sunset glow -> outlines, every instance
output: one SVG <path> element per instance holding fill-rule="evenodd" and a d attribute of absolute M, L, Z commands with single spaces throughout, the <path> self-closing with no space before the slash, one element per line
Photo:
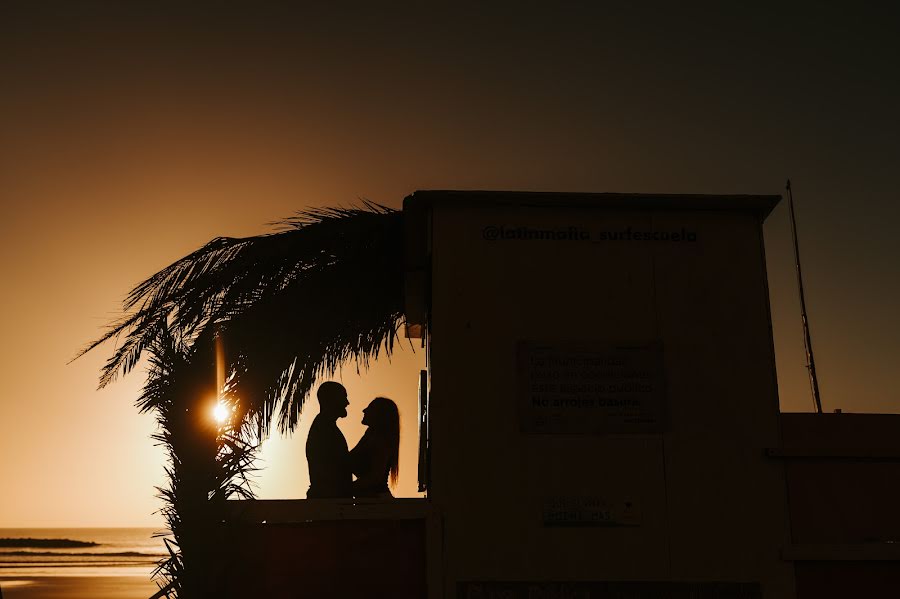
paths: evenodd
<path fill-rule="evenodd" d="M 124 297 L 136 284 L 217 237 L 242 238 L 273 233 L 273 223 L 308 208 L 356 204 L 361 197 L 395 209 L 416 189 L 782 194 L 786 177 L 793 182 L 809 312 L 824 410 L 900 413 L 895 364 L 900 348 L 898 204 L 894 168 L 898 156 L 900 84 L 890 76 L 900 42 L 888 3 L 807 8 L 716 3 L 693 12 L 680 5 L 574 3 L 565 10 L 529 4 L 391 11 L 371 4 L 352 10 L 325 3 L 217 4 L 213 11 L 191 3 L 0 2 L 0 61 L 5 63 L 0 115 L 2 274 L 7 290 L 1 312 L 5 393 L 0 413 L 0 527 L 163 527 L 156 487 L 164 486 L 166 451 L 150 438 L 159 432 L 155 416 L 134 408 L 146 381 L 143 363 L 98 392 L 98 375 L 125 338 L 69 361 L 119 316 Z M 352 362 L 332 378 L 346 386 L 350 405 L 338 425 L 352 448 L 365 433 L 361 411 L 376 395 L 395 399 L 403 417 L 398 497 L 417 497 L 419 371 L 426 366 L 422 344 L 400 338 L 389 361 L 383 352 L 366 369 Z M 787 205 L 780 203 L 763 227 L 779 405 L 787 412 L 812 411 Z M 302 499 L 309 488 L 305 441 L 319 406 L 313 389 L 292 435 L 280 434 L 277 411 L 258 477 L 260 499 Z M 190 421 L 210 433 L 233 424 L 259 399 L 231 392 L 230 372 L 204 373 Z M 448 326 L 472 326 L 472 343 L 495 343 L 489 323 L 459 307 Z M 599 276 L 608 284 L 627 271 L 616 266 L 558 291 L 573 294 Z M 491 365 L 473 364 L 455 375 L 476 382 Z M 510 239 L 538 258 L 548 245 Z M 534 269 L 534 290 L 546 289 L 549 271 Z M 294 312 L 290 317 L 318 328 L 320 315 Z M 241 351 L 223 327 L 224 355 Z M 626 252 L 626 246 L 591 245 L 598 252 Z M 659 327 L 649 320 L 637 333 L 649 337 Z M 506 283 L 485 280 L 487 297 Z M 578 241 L 560 241 L 560 248 L 579 250 Z M 464 235 L 463 227 L 428 234 Z M 647 273 L 666 272 L 648 258 Z M 260 373 L 278 366 L 259 359 Z M 558 336 L 579 338 L 578 326 Z M 609 326 L 624 330 L 614 312 Z M 490 223 L 515 229 L 520 222 Z"/>

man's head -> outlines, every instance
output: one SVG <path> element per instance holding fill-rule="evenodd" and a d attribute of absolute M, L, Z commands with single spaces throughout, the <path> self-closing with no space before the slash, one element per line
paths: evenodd
<path fill-rule="evenodd" d="M 343 385 L 339 383 L 331 381 L 326 381 L 320 385 L 317 392 L 317 396 L 320 406 L 320 414 L 329 416 L 336 419 L 348 416 L 347 415 L 346 407 L 350 404 L 347 398 L 347 392 Z"/>

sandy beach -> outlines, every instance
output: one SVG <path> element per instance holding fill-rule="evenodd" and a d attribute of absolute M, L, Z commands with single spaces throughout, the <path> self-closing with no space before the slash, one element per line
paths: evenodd
<path fill-rule="evenodd" d="M 0 577 L 0 587 L 3 599 L 148 599 L 158 590 L 157 586 L 147 578 L 135 576 L 88 576 L 80 577 L 48 576 L 46 577 Z"/>

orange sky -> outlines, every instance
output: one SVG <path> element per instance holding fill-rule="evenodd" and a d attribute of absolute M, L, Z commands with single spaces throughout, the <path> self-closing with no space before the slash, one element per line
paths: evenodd
<path fill-rule="evenodd" d="M 67 365 L 82 344 L 98 336 L 130 286 L 217 235 L 257 235 L 271 222 L 305 206 L 349 204 L 362 196 L 397 208 L 407 193 L 430 188 L 697 193 L 781 193 L 786 175 L 794 179 L 811 322 L 825 410 L 899 412 L 895 367 L 898 350 L 900 215 L 894 172 L 900 156 L 895 18 L 888 14 L 843 13 L 831 8 L 767 14 L 616 9 L 597 12 L 575 9 L 480 12 L 476 9 L 302 14 L 245 6 L 214 14 L 165 4 L 154 9 L 80 4 L 80 8 L 28 9 L 7 2 L 0 10 L 0 274 L 4 283 L 0 356 L 4 393 L 0 408 L 0 526 L 158 525 L 153 486 L 162 483 L 161 450 L 152 446 L 153 420 L 132 407 L 143 378 L 139 372 L 100 392 L 95 390 L 98 370 L 111 347 Z M 810 410 L 785 205 L 770 215 L 766 235 L 781 401 L 784 410 Z M 415 377 L 424 355 L 402 352 L 394 365 L 379 364 L 366 380 L 348 379 L 353 405 L 344 429 L 351 444 L 360 436 L 359 410 L 377 393 L 395 397 L 406 417 L 401 482 L 405 495 L 415 489 L 414 441 Z M 263 497 L 302 497 L 306 490 L 303 425 L 291 442 L 273 440 L 259 491 Z"/>

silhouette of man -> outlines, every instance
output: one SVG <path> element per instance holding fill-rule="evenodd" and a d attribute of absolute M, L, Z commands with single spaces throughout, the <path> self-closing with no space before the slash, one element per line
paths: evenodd
<path fill-rule="evenodd" d="M 352 479 L 347 442 L 336 424 L 337 419 L 347 416 L 346 408 L 349 404 L 346 390 L 341 384 L 328 380 L 318 387 L 317 397 L 321 410 L 312 423 L 306 445 L 306 454 L 309 468 L 310 486 L 306 498 L 352 498 L 351 483 Z"/>

